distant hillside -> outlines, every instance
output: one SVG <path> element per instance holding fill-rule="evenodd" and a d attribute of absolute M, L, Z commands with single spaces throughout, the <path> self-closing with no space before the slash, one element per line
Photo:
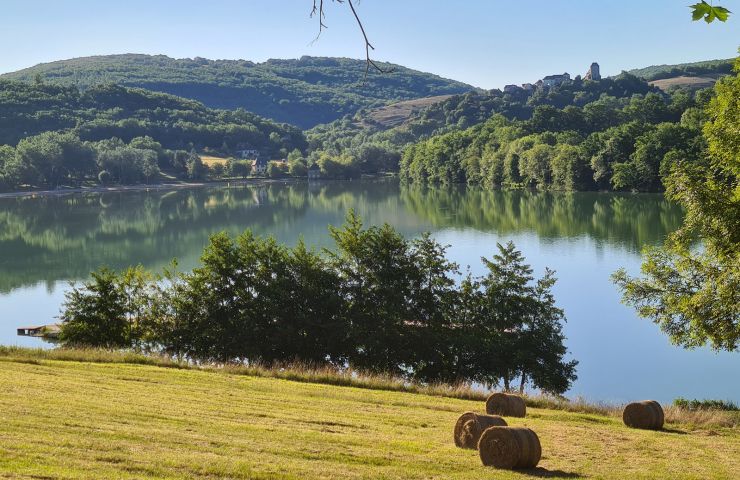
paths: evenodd
<path fill-rule="evenodd" d="M 226 111 L 210 109 L 198 102 L 148 90 L 128 88 L 109 84 L 96 86 L 82 92 L 75 88 L 44 83 L 32 84 L 0 79 L 0 144 L 14 145 L 26 137 L 50 131 L 75 131 L 82 140 L 96 141 L 116 137 L 127 142 L 134 138 L 147 135 L 152 137 L 166 148 L 179 149 L 221 148 L 225 144 L 232 148 L 243 142 L 268 153 L 305 148 L 306 142 L 302 132 L 294 127 L 278 123 L 244 111 Z"/>
<path fill-rule="evenodd" d="M 649 81 L 659 80 L 680 77 L 706 77 L 715 78 L 732 73 L 733 69 L 734 59 L 722 59 L 720 60 L 714 60 L 671 65 L 656 65 L 643 68 L 630 70 L 629 73 Z"/>
<path fill-rule="evenodd" d="M 197 100 L 212 108 L 234 109 L 241 108 L 272 119 L 305 128 L 333 121 L 364 108 L 381 106 L 394 102 L 433 96 L 456 94 L 472 90 L 472 86 L 396 65 L 383 64 L 393 72 L 381 75 L 371 73 L 364 82 L 365 62 L 361 59 L 306 57 L 288 60 L 269 60 L 261 64 L 243 60 L 176 59 L 161 55 L 122 54 L 117 55 L 86 57 L 47 63 L 0 76 L 7 79 L 34 81 L 39 75 L 46 82 L 67 86 L 76 85 L 83 90 L 101 83 L 114 83 L 126 86 L 139 87 Z"/>

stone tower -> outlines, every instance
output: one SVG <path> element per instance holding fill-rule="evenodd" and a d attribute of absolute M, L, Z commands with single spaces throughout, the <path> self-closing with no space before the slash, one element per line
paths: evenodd
<path fill-rule="evenodd" d="M 599 80 L 601 79 L 600 70 L 599 64 L 597 62 L 593 62 L 590 67 L 587 73 L 585 74 L 584 79 L 589 80 Z"/>

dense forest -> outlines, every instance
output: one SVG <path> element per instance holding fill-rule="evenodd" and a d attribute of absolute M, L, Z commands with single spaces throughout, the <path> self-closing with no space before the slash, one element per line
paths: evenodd
<path fill-rule="evenodd" d="M 711 89 L 695 92 L 679 89 L 664 93 L 631 74 L 624 73 L 620 76 L 596 81 L 577 79 L 549 88 L 537 88 L 531 94 L 523 90 L 500 96 L 497 107 L 490 111 L 495 114 L 482 123 L 466 129 L 457 129 L 436 135 L 405 149 L 400 165 L 401 177 L 409 181 L 439 183 L 472 183 L 490 186 L 550 188 L 566 190 L 622 190 L 659 191 L 663 189 L 662 180 L 677 159 L 699 155 L 703 147 L 701 128 L 705 120 L 704 106 L 711 97 Z M 469 117 L 457 114 L 468 121 Z"/>
<path fill-rule="evenodd" d="M 161 55 L 127 54 L 78 58 L 43 64 L 4 75 L 0 78 L 31 82 L 40 77 L 50 83 L 66 86 L 78 86 L 82 91 L 105 82 L 163 92 L 199 101 L 212 108 L 229 109 L 242 108 L 268 118 L 305 128 L 333 121 L 366 107 L 383 105 L 395 101 L 438 95 L 463 93 L 474 89 L 470 85 L 396 65 L 379 63 L 388 73 L 373 73 L 364 79 L 365 60 L 341 58 L 303 57 L 299 59 L 269 60 L 261 64 L 243 60 L 176 59 Z"/>
<path fill-rule="evenodd" d="M 304 134 L 296 127 L 276 123 L 240 109 L 232 111 L 210 109 L 197 102 L 165 94 L 107 84 L 95 86 L 81 92 L 78 88 L 54 85 L 43 82 L 31 83 L 0 80 L 0 190 L 17 188 L 20 184 L 53 187 L 63 184 L 77 184 L 91 178 L 104 182 L 131 183 L 149 181 L 163 169 L 181 178 L 200 179 L 204 174 L 204 168 L 196 152 L 211 149 L 231 151 L 240 145 L 259 150 L 269 157 L 285 156 L 293 150 L 304 151 L 307 145 Z"/>

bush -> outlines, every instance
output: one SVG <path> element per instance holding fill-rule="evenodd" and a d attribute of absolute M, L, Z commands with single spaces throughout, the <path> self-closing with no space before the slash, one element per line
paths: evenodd
<path fill-rule="evenodd" d="M 673 401 L 674 406 L 688 410 L 707 410 L 730 411 L 740 411 L 740 407 L 732 401 L 718 400 L 707 399 L 703 400 L 694 399 L 690 400 L 679 397 Z"/>

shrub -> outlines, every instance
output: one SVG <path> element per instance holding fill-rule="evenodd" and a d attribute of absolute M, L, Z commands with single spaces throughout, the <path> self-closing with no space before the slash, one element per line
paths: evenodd
<path fill-rule="evenodd" d="M 708 399 L 703 400 L 693 399 L 691 400 L 680 397 L 673 401 L 674 406 L 688 410 L 707 410 L 730 411 L 740 411 L 740 407 L 738 405 L 731 401 Z"/>

